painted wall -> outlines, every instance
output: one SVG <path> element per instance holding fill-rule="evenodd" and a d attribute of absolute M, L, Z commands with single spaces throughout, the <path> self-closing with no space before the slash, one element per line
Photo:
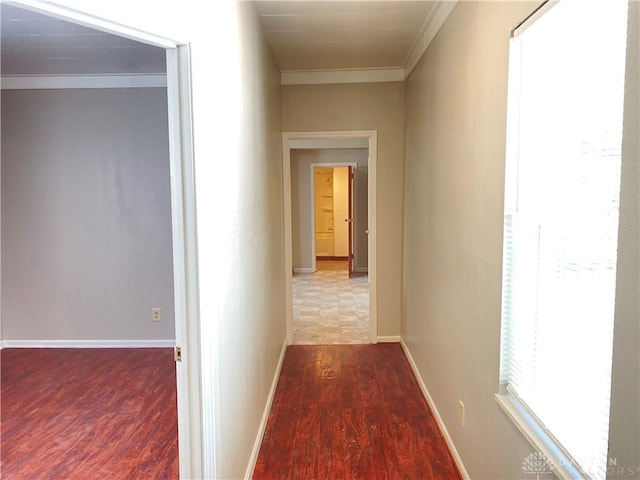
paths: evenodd
<path fill-rule="evenodd" d="M 198 180 L 198 217 L 200 310 L 203 356 L 203 396 L 208 412 L 212 407 L 216 412 L 215 419 L 205 416 L 204 427 L 207 435 L 214 431 L 214 420 L 230 417 L 221 425 L 215 424 L 216 439 L 217 477 L 241 477 L 241 465 L 248 456 L 248 438 L 255 433 L 256 412 L 263 408 L 269 381 L 273 376 L 280 342 L 284 339 L 284 324 L 276 319 L 284 317 L 276 291 L 282 288 L 277 270 L 273 270 L 272 284 L 266 281 L 265 253 L 270 247 L 258 244 L 267 236 L 270 245 L 280 243 L 276 232 L 281 231 L 282 225 L 270 227 L 258 234 L 256 252 L 247 251 L 248 233 L 254 233 L 235 200 L 240 196 L 248 196 L 255 184 L 261 187 L 256 195 L 274 205 L 279 199 L 280 172 L 276 162 L 265 172 L 266 158 L 279 158 L 280 133 L 265 134 L 265 118 L 277 117 L 277 93 L 266 93 L 250 80 L 253 72 L 261 80 L 265 71 L 272 72 L 271 61 L 262 40 L 257 39 L 257 25 L 244 23 L 239 36 L 236 2 L 202 2 L 198 0 L 183 0 L 177 10 L 173 0 L 112 0 L 108 2 L 88 2 L 84 0 L 56 0 L 55 2 L 161 35 L 191 43 L 194 99 L 194 147 Z M 494 120 L 506 106 L 506 97 L 502 89 L 506 88 L 506 44 L 502 23 L 510 23 L 513 18 L 499 19 L 501 8 L 508 17 L 516 17 L 512 10 L 527 10 L 518 2 L 475 5 L 471 2 L 463 2 L 437 38 L 435 48 L 428 54 L 431 67 L 438 67 L 438 86 L 443 95 L 440 100 L 429 87 L 430 102 L 438 105 L 432 114 L 445 124 L 451 124 L 453 115 L 458 115 L 459 123 L 470 118 L 465 112 Z M 323 103 L 323 99 L 334 98 L 348 86 L 318 87 L 283 87 L 283 97 L 313 98 L 316 94 L 304 92 L 328 90 L 327 95 L 318 95 L 317 111 L 304 113 L 301 107 L 284 107 L 298 113 L 282 123 L 288 129 L 313 130 L 374 128 L 381 125 L 379 148 L 385 148 L 385 167 L 380 173 L 379 192 L 386 191 L 378 200 L 379 221 L 386 219 L 380 230 L 389 232 L 389 237 L 379 246 L 381 254 L 395 257 L 388 263 L 398 265 L 384 270 L 392 285 L 400 283 L 400 242 L 403 174 L 397 171 L 396 162 L 401 168 L 403 153 L 403 85 L 365 87 L 362 91 L 380 89 L 381 96 L 361 94 L 355 97 L 343 96 L 342 104 L 348 107 L 358 103 L 365 103 L 364 109 L 340 107 L 340 102 Z M 438 406 L 453 430 L 455 415 L 445 404 L 451 398 L 456 402 L 461 384 L 470 383 L 468 389 L 479 387 L 477 395 L 494 391 L 497 385 L 498 334 L 494 323 L 473 327 L 470 322 L 451 324 L 452 330 L 457 329 L 457 339 L 462 346 L 456 346 L 442 324 L 434 325 L 433 334 L 448 342 L 435 352 L 425 350 L 424 328 L 414 331 L 421 318 L 433 318 L 433 312 L 413 312 L 406 334 L 414 339 L 413 345 L 420 345 L 420 368 L 437 396 Z M 445 128 L 434 130 L 433 122 L 414 124 L 412 135 L 419 133 L 435 144 L 429 147 L 439 152 L 436 170 L 447 167 L 444 157 L 456 152 L 456 142 L 461 141 L 465 153 L 469 153 L 469 144 L 472 140 L 482 153 L 482 159 L 489 159 L 489 173 L 477 172 L 482 180 L 490 180 L 486 187 L 479 181 L 473 184 L 490 195 L 492 226 L 496 228 L 496 202 L 502 202 L 500 174 L 493 162 L 503 162 L 504 124 L 507 118 L 503 115 L 497 132 L 482 124 L 474 126 L 488 135 L 484 137 L 476 132 L 471 138 L 459 138 L 455 133 L 465 129 L 460 125 L 450 133 Z M 491 470 L 477 465 L 504 465 L 510 451 L 523 449 L 518 445 L 512 448 L 510 443 L 516 434 L 514 428 L 501 416 L 479 404 L 472 401 L 473 410 L 468 407 L 469 420 L 489 411 L 489 417 L 480 425 L 473 421 L 474 456 L 473 473 Z M 489 251 L 491 270 L 487 276 L 482 267 L 481 278 L 489 280 L 492 285 L 478 284 L 484 294 L 489 289 L 490 297 L 474 296 L 479 312 L 500 316 L 494 295 L 499 294 L 499 286 L 495 286 L 495 270 L 501 262 L 494 243 L 502 241 L 492 233 L 489 239 L 480 240 L 493 246 Z M 257 281 L 241 284 L 237 270 L 252 269 L 254 259 L 260 259 Z M 399 315 L 399 285 L 396 293 L 390 293 L 384 302 L 384 311 Z M 417 290 L 424 292 L 427 282 L 436 282 L 433 277 L 418 279 L 409 292 L 413 302 Z M 408 239 L 406 245 L 413 244 L 410 259 L 422 266 L 427 255 L 416 251 L 415 239 Z M 399 99 L 393 101 L 386 115 L 380 105 L 388 104 L 385 88 L 396 88 Z M 253 313 L 260 302 L 267 306 L 253 322 L 247 322 L 245 307 Z M 457 271 L 455 277 L 446 276 L 440 281 L 452 291 L 455 280 L 467 281 Z M 425 118 L 424 93 L 410 95 L 411 101 L 421 101 L 419 117 Z M 508 465 L 508 476 L 520 476 L 518 458 Z M 253 55 L 261 59 L 255 73 L 246 63 Z M 225 351 L 231 350 L 233 355 L 228 359 L 216 348 L 222 343 L 229 343 Z M 225 393 L 223 388 L 233 375 L 237 388 Z M 442 241 L 428 253 L 429 260 L 442 251 Z M 276 88 L 275 72 L 269 74 L 269 92 Z M 461 80 L 455 72 L 467 68 L 469 76 Z M 242 240 L 242 252 L 232 248 L 231 242 Z M 261 213 L 265 207 L 252 198 L 251 204 Z M 469 457 L 470 438 L 464 442 L 465 458 Z M 257 155 L 248 154 L 248 144 L 255 144 Z M 504 439 L 502 443 L 487 441 L 487 435 Z M 437 316 L 443 316 L 442 303 L 436 302 Z M 238 432 L 229 431 L 234 420 L 238 420 Z M 485 430 L 481 437 L 477 429 L 488 425 L 496 428 Z M 427 368 L 432 360 L 441 372 L 432 367 L 427 377 Z M 408 196 L 413 200 L 423 199 L 414 191 Z M 474 165 L 484 167 L 471 151 Z M 208 463 L 204 471 L 210 478 L 212 465 Z M 633 438 L 628 451 L 637 451 Z M 411 235 L 422 237 L 414 225 Z M 453 42 L 452 33 L 460 36 L 460 42 Z M 233 408 L 234 397 L 240 400 L 238 408 Z M 419 185 L 426 188 L 425 178 L 421 176 Z M 220 230 L 231 232 L 228 236 L 220 236 Z M 628 332 L 617 333 L 616 342 Z M 491 9 L 481 15 L 475 9 Z M 252 52 L 247 48 L 256 45 L 261 47 Z M 362 86 L 353 86 L 349 91 L 356 92 Z M 256 212 L 250 212 L 248 219 L 253 221 Z M 448 103 L 454 107 L 450 115 L 447 111 Z M 470 369 L 478 373 L 470 380 Z M 407 112 L 409 121 L 417 115 Z M 485 210 L 485 204 L 471 207 Z M 505 454 L 490 445 L 499 445 Z M 427 148 L 422 144 L 420 158 Z M 440 204 L 438 208 L 443 212 L 447 206 Z M 487 26 L 482 22 L 495 17 Z M 252 172 L 253 163 L 261 167 Z M 256 177 L 259 173 L 264 175 L 260 182 Z M 432 235 L 437 237 L 438 232 L 431 228 Z M 472 326 L 468 334 L 463 327 Z M 469 301 L 465 298 L 464 304 L 468 309 Z M 489 338 L 491 345 L 482 345 Z M 630 315 L 638 312 L 629 308 Z M 401 145 L 397 148 L 390 147 L 396 143 Z M 453 347 L 450 353 L 442 350 Z M 499 151 L 495 159 L 492 151 Z M 464 294 L 470 290 L 465 284 Z M 205 447 L 213 447 L 206 440 Z M 500 87 L 497 93 L 492 87 Z M 618 362 L 614 360 L 614 371 Z M 491 389 L 484 386 L 491 383 Z"/>
<path fill-rule="evenodd" d="M 2 91 L 2 318 L 3 340 L 147 340 L 175 338 L 173 294 L 173 278 L 166 89 L 150 89 Z M 161 307 L 161 322 L 152 322 L 151 308 Z"/>
<path fill-rule="evenodd" d="M 282 86 L 282 129 L 287 132 L 314 131 L 378 130 L 378 156 L 377 189 L 377 259 L 378 336 L 394 336 L 400 334 L 401 298 L 401 276 L 403 212 L 404 144 L 404 83 L 362 84 Z"/>
<path fill-rule="evenodd" d="M 367 227 L 368 211 L 368 149 L 291 149 L 292 206 L 292 214 L 293 264 L 294 268 L 312 268 L 311 257 L 310 180 L 310 164 L 315 163 L 332 163 L 349 162 L 356 163 L 355 193 L 356 199 L 356 223 L 354 229 L 356 233 L 355 256 L 355 265 L 358 270 L 366 271 L 368 264 L 368 238 L 365 232 Z"/>
<path fill-rule="evenodd" d="M 640 477 L 640 273 L 640 140 L 640 125 L 640 2 L 630 1 L 628 29 L 627 66 L 625 85 L 625 105 L 622 152 L 622 171 L 615 317 L 609 440 L 609 456 L 617 461 L 616 467 L 608 472 L 608 478 L 624 479 L 632 477 L 629 467 L 636 477 Z"/>
<path fill-rule="evenodd" d="M 403 321 L 402 334 L 472 479 L 527 478 L 521 469 L 523 458 L 533 450 L 493 399 L 498 387 L 500 345 L 502 239 L 509 32 L 537 6 L 540 2 L 460 2 L 408 79 L 406 87 L 406 133 Z M 637 134 L 625 140 L 622 219 L 620 257 L 623 267 L 618 273 L 618 288 L 612 410 L 611 449 L 629 465 L 638 466 L 638 374 L 638 155 Z M 636 18 L 635 44 L 628 57 L 634 66 L 632 86 L 627 89 L 625 121 L 627 132 L 638 131 L 638 59 Z M 458 425 L 457 401 L 462 400 L 466 408 L 466 425 Z"/>
<path fill-rule="evenodd" d="M 263 36 L 260 23 L 250 2 L 182 0 L 178 9 L 174 0 L 119 0 L 88 2 L 84 0 L 56 0 L 51 2 L 178 41 L 189 42 L 191 49 L 191 78 L 193 94 L 193 145 L 196 171 L 199 305 L 202 383 L 201 397 L 203 405 L 203 450 L 205 457 L 202 475 L 207 478 L 240 478 L 244 476 L 280 353 L 285 340 L 282 166 L 279 72 Z"/>
<path fill-rule="evenodd" d="M 214 322 L 218 341 L 215 346 L 214 397 L 218 413 L 215 419 L 216 433 L 216 478 L 240 478 L 245 475 L 280 354 L 285 343 L 284 250 L 284 224 L 279 72 L 262 32 L 261 23 L 250 2 L 237 4 L 238 40 L 237 64 L 226 65 L 225 74 L 237 80 L 236 117 L 232 112 L 223 130 L 233 143 L 216 145 L 212 156 L 196 154 L 198 209 L 199 262 L 202 323 Z M 196 117 L 202 135 L 208 135 L 210 128 Z M 207 115 L 201 110 L 218 108 L 213 104 L 197 107 L 200 114 Z M 198 105 L 198 94 L 202 91 L 197 84 L 193 104 Z M 205 325 L 204 338 L 209 341 L 210 325 Z M 203 89 L 208 79 L 200 77 Z M 203 50 L 204 55 L 216 55 Z"/>

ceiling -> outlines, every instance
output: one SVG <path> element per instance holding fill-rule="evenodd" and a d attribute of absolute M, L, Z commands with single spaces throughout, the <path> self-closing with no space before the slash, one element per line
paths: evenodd
<path fill-rule="evenodd" d="M 353 1 L 278 1 L 256 0 L 255 4 L 265 32 L 281 71 L 402 68 L 414 43 L 421 33 L 422 28 L 436 6 L 436 1 Z"/>
<path fill-rule="evenodd" d="M 280 69 L 285 72 L 352 69 L 396 69 L 404 67 L 415 43 L 420 39 L 425 27 L 438 9 L 436 1 L 326 0 L 273 1 L 269 0 L 254 0 L 255 6 Z M 0 3 L 1 34 L 0 43 L 2 76 L 119 75 L 161 74 L 166 72 L 165 50 L 159 48 L 9 5 Z"/>
<path fill-rule="evenodd" d="M 160 74 L 166 72 L 165 50 L 138 42 L 4 4 L 0 4 L 1 34 L 0 41 L 1 69 L 2 75 L 95 75 Z"/>

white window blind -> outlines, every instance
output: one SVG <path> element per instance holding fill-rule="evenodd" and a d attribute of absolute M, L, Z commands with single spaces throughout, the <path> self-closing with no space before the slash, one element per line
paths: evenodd
<path fill-rule="evenodd" d="M 509 120 L 504 233 L 501 388 L 534 415 L 537 427 L 571 459 L 587 478 L 604 479 L 606 475 L 616 269 L 627 12 L 627 1 L 560 0 L 512 40 L 510 62 Z"/>

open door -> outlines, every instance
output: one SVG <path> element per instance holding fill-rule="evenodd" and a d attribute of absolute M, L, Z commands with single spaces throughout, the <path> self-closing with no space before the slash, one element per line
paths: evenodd
<path fill-rule="evenodd" d="M 353 243 L 354 235 L 353 194 L 354 174 L 352 166 L 348 166 L 348 218 L 346 219 L 348 223 L 348 273 L 350 278 L 353 277 L 354 271 L 354 264 Z"/>

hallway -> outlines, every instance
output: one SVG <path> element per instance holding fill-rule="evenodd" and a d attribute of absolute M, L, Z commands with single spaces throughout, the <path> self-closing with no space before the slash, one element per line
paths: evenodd
<path fill-rule="evenodd" d="M 382 478 L 439 479 L 461 479 L 435 420 L 426 403 L 399 343 L 374 345 L 290 346 L 287 351 L 253 478 L 258 479 L 340 479 L 355 478 L 370 479 Z"/>
<path fill-rule="evenodd" d="M 119 441 L 101 446 L 98 436 L 72 445 L 66 431 L 53 441 L 41 408 L 48 397 L 62 399 L 63 414 L 70 406 L 56 376 L 17 375 L 14 380 L 34 384 L 41 398 L 16 389 L 11 403 L 11 378 L 2 381 L 2 430 L 9 426 L 4 410 L 13 406 L 51 465 L 64 459 L 52 446 L 58 440 L 75 448 L 91 442 L 99 451 L 78 467 L 103 478 L 145 478 L 122 468 L 150 468 L 145 456 L 151 449 L 167 462 L 170 456 L 150 446 L 147 426 L 162 435 L 171 425 L 172 459 L 146 476 L 194 478 L 458 478 L 491 479 L 534 478 L 551 443 L 557 474 L 572 479 L 573 461 L 555 454 L 598 461 L 596 480 L 606 480 L 613 463 L 629 478 L 640 475 L 640 141 L 640 2 L 403 0 L 159 2 L 155 1 L 0 0 L 2 106 L 0 348 L 47 350 L 101 348 L 90 360 L 73 366 L 102 378 L 101 389 L 79 387 L 77 397 L 84 411 L 98 416 Z M 351 327 L 334 329 L 335 308 L 293 302 L 293 284 L 306 282 L 321 297 L 315 279 L 335 272 L 314 272 L 314 258 L 346 256 L 310 248 L 316 215 L 311 203 L 312 164 L 356 163 L 355 198 L 367 188 L 367 207 L 351 217 L 356 239 L 354 266 L 369 273 L 369 329 L 362 328 L 361 310 L 353 308 Z M 151 375 L 139 360 L 129 358 L 120 370 L 143 376 L 128 389 L 141 387 L 152 406 L 136 403 L 118 423 L 92 397 L 101 392 L 105 400 L 123 400 L 112 363 L 100 362 L 100 356 L 151 347 L 167 349 L 162 375 Z M 540 362 L 545 363 L 549 387 L 522 386 L 560 422 L 571 443 L 594 445 L 587 453 L 554 443 L 555 427 L 543 428 L 512 393 Z M 597 308 L 583 308 L 596 295 L 556 288 L 557 278 L 585 284 L 596 266 L 613 280 L 595 292 L 607 297 Z M 2 475 L 11 476 L 7 464 L 24 469 L 26 451 L 2 431 Z M 327 340 L 294 319 L 294 307 L 302 319 L 326 313 Z M 606 331 L 590 349 L 582 332 L 606 327 Z M 359 158 L 311 158 L 326 150 L 341 150 Z M 357 294 L 334 281 L 331 299 Z M 108 475 L 107 446 L 123 459 Z M 158 393 L 157 381 L 172 387 L 168 400 Z M 153 421 L 155 404 L 166 406 L 160 423 Z M 548 240 L 567 247 L 557 253 L 543 245 Z M 19 360 L 15 372 L 29 371 L 33 364 Z M 121 105 L 128 114 L 106 115 Z M 64 415 L 52 415 L 59 425 L 66 426 Z M 23 469 L 25 479 L 44 477 Z M 560 326 L 554 319 L 583 321 Z M 539 300 L 565 300 L 561 307 Z M 581 395 L 573 384 L 593 389 Z M 594 228 L 597 217 L 608 230 Z"/>

